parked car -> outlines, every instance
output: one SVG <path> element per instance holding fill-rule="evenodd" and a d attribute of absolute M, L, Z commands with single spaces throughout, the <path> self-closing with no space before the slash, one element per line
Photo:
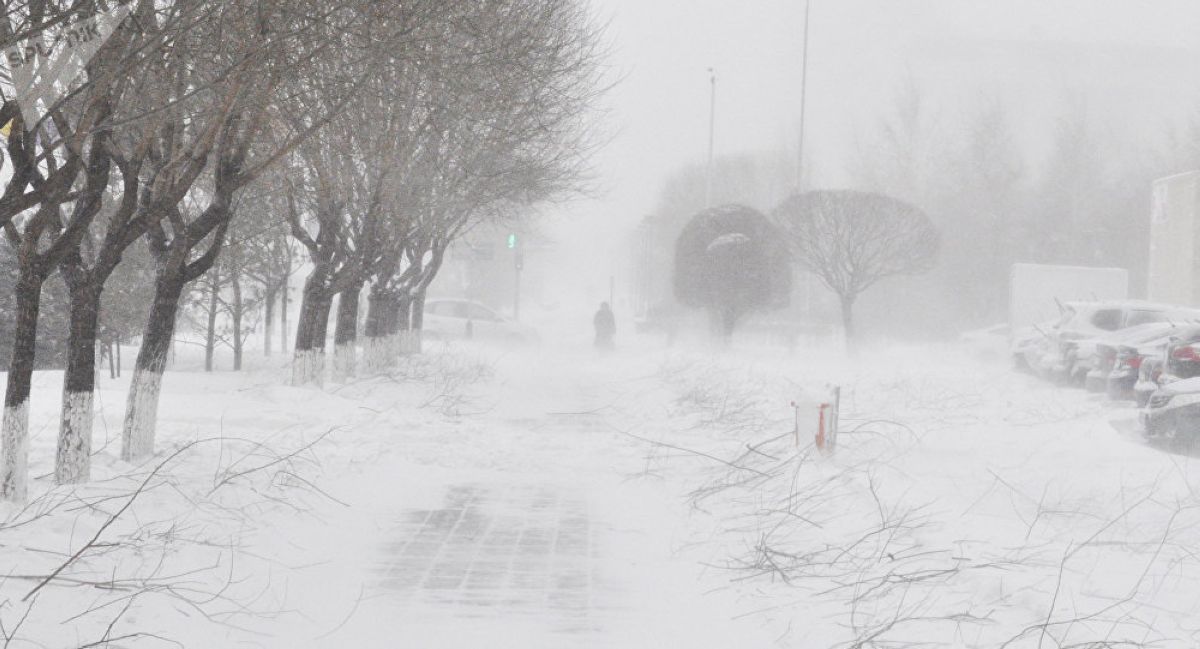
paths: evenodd
<path fill-rule="evenodd" d="M 1160 345 L 1165 346 L 1171 334 L 1177 327 L 1167 322 L 1154 322 L 1123 329 L 1083 341 L 1078 341 L 1075 347 L 1076 361 L 1074 367 L 1076 373 L 1084 373 L 1084 386 L 1088 391 L 1103 392 L 1107 390 L 1110 378 L 1120 360 L 1126 364 L 1133 363 L 1140 363 L 1140 357 L 1131 354 L 1130 349 L 1135 351 L 1139 345 L 1162 341 Z M 1136 368 L 1124 368 L 1133 370 L 1131 374 L 1136 381 Z"/>
<path fill-rule="evenodd" d="M 1138 369 L 1138 376 L 1133 389 L 1136 406 L 1141 408 L 1147 405 L 1152 394 L 1161 387 L 1160 380 L 1163 367 L 1163 362 L 1160 354 L 1148 357 L 1142 360 Z"/>
<path fill-rule="evenodd" d="M 1200 376 L 1177 381 L 1164 385 L 1150 397 L 1148 405 L 1141 412 L 1139 417 L 1145 436 L 1152 441 L 1192 444 L 1200 430 Z"/>
<path fill-rule="evenodd" d="M 1146 394 L 1144 399 L 1138 397 L 1137 385 L 1142 376 L 1141 370 L 1144 364 L 1151 364 L 1149 376 L 1156 376 L 1153 369 L 1154 361 L 1161 358 L 1170 342 L 1184 329 L 1175 325 L 1156 333 L 1147 333 L 1145 337 L 1129 337 L 1121 344 L 1117 345 L 1112 366 L 1106 380 L 1105 389 L 1108 397 L 1113 400 L 1136 400 L 1139 406 L 1144 406 L 1150 395 Z"/>
<path fill-rule="evenodd" d="M 1062 315 L 1047 333 L 1047 339 L 1042 348 L 1043 352 L 1035 367 L 1040 373 L 1054 379 L 1077 383 L 1083 381 L 1091 367 L 1086 366 L 1093 352 L 1096 339 L 1107 334 L 1144 324 L 1157 322 L 1180 323 L 1200 320 L 1200 310 L 1133 300 L 1096 302 L 1071 302 L 1062 305 Z"/>
<path fill-rule="evenodd" d="M 1012 337 L 1010 345 L 1010 353 L 1015 367 L 1020 370 L 1035 371 L 1042 356 L 1049 339 L 1049 332 L 1056 322 L 1049 322 L 1039 325 L 1018 329 L 1012 332 Z"/>
<path fill-rule="evenodd" d="M 511 344 L 529 344 L 539 341 L 538 334 L 533 328 L 501 315 L 485 305 L 465 299 L 431 299 L 426 301 L 423 322 L 423 332 L 427 339 L 437 340 L 458 339 L 474 339 Z"/>
<path fill-rule="evenodd" d="M 1135 398 L 1139 406 L 1144 406 L 1152 394 L 1165 384 L 1181 380 L 1200 376 L 1200 349 L 1196 349 L 1200 342 L 1200 325 L 1190 324 L 1174 331 L 1163 346 L 1142 360 L 1134 390 Z"/>

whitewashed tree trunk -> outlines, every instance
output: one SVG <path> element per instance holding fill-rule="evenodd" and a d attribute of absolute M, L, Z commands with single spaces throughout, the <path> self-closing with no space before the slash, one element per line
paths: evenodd
<path fill-rule="evenodd" d="M 0 464 L 0 498 L 21 503 L 26 498 L 28 481 L 27 469 L 28 457 L 29 405 L 35 356 L 38 318 L 42 285 L 45 276 L 28 268 L 21 268 L 15 291 L 16 304 L 15 325 L 12 343 L 12 356 L 8 370 L 4 400 L 4 411 L 0 441 L 2 445 Z"/>
<path fill-rule="evenodd" d="M 355 376 L 357 368 L 356 357 L 356 345 L 352 342 L 335 344 L 333 362 L 333 380 L 336 382 L 342 382 Z"/>
<path fill-rule="evenodd" d="M 324 385 L 327 327 L 334 294 L 329 292 L 324 275 L 315 270 L 307 281 L 301 305 L 298 331 L 296 335 L 292 369 L 292 385 L 299 386 L 311 383 L 320 386 Z"/>
<path fill-rule="evenodd" d="M 88 481 L 90 477 L 91 436 L 94 412 L 94 392 L 84 392 L 64 391 L 59 436 L 60 443 L 55 465 L 55 480 L 57 484 L 74 484 Z"/>
<path fill-rule="evenodd" d="M 325 353 L 324 349 L 295 350 L 292 368 L 292 385 L 300 386 L 312 383 L 319 386 L 324 386 L 325 364 Z"/>
<path fill-rule="evenodd" d="M 67 363 L 64 373 L 63 391 L 55 466 L 55 480 L 57 484 L 74 484 L 90 480 L 90 470 L 94 398 L 96 373 L 96 347 L 102 277 L 89 275 L 81 265 L 68 263 L 61 267 L 70 291 L 71 299 L 70 328 L 67 344 Z"/>
<path fill-rule="evenodd" d="M 389 340 L 387 336 L 366 336 L 364 342 L 364 352 L 363 361 L 366 371 L 370 373 L 379 373 L 385 371 L 390 364 L 390 353 Z"/>
<path fill-rule="evenodd" d="M 363 283 L 359 282 L 343 289 L 338 295 L 334 341 L 333 364 L 334 381 L 342 382 L 355 376 L 357 371 L 357 360 L 356 356 L 359 318 L 359 306 Z"/>
<path fill-rule="evenodd" d="M 153 455 L 158 403 L 164 372 L 140 369 L 136 369 L 132 378 L 128 393 L 126 411 L 123 428 L 122 443 L 122 460 L 133 461 Z"/>
<path fill-rule="evenodd" d="M 3 415 L 1 443 L 3 450 L 3 456 L 0 462 L 0 497 L 15 502 L 24 502 L 27 496 L 28 467 L 28 446 L 29 404 L 27 400 L 16 406 L 5 406 Z"/>
<path fill-rule="evenodd" d="M 172 348 L 178 301 L 184 285 L 182 281 L 165 276 L 157 280 L 155 299 L 143 333 L 142 342 L 128 394 L 126 411 L 123 425 L 121 458 L 127 461 L 134 461 L 153 455 L 155 443 L 157 412 L 164 371 Z"/>

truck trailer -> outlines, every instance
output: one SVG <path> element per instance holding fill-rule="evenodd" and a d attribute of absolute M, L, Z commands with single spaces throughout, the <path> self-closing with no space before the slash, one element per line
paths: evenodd
<path fill-rule="evenodd" d="M 1200 305 L 1200 282 L 1196 278 L 1200 272 L 1200 247 L 1197 240 L 1200 235 L 1198 216 L 1200 212 L 1200 171 L 1192 171 L 1159 179 L 1153 182 L 1150 227 L 1150 242 L 1147 287 L 1147 298 L 1153 301 L 1192 307 Z"/>

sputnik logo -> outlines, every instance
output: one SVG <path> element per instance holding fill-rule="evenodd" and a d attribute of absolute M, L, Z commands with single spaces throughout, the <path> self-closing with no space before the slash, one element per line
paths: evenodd
<path fill-rule="evenodd" d="M 41 31 L 25 38 L 4 49 L 2 66 L 7 74 L 6 84 L 15 97 L 27 128 L 35 126 L 55 104 L 70 91 L 72 84 L 81 74 L 88 63 L 132 10 L 131 0 L 122 0 L 106 11 L 82 13 L 69 21 Z"/>

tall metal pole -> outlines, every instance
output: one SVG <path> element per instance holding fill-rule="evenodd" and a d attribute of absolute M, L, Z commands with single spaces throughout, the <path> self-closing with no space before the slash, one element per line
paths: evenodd
<path fill-rule="evenodd" d="M 797 192 L 805 192 L 804 166 L 805 124 L 807 97 L 807 68 L 809 44 L 809 32 L 811 0 L 805 0 L 804 30 L 803 37 L 801 85 L 801 99 L 798 143 L 797 176 Z M 804 314 L 812 315 L 812 304 L 814 276 L 810 273 L 804 275 L 803 289 Z"/>
<path fill-rule="evenodd" d="M 710 113 L 709 136 L 708 157 L 706 179 L 706 197 L 705 202 L 707 208 L 712 206 L 713 169 L 714 161 L 715 125 L 716 76 L 713 68 L 708 68 L 710 75 Z"/>
<path fill-rule="evenodd" d="M 805 7 L 801 84 L 801 98 L 798 149 L 797 191 L 804 192 L 804 165 L 805 121 L 807 97 L 807 69 L 809 38 L 809 24 L 811 0 L 806 0 Z"/>

